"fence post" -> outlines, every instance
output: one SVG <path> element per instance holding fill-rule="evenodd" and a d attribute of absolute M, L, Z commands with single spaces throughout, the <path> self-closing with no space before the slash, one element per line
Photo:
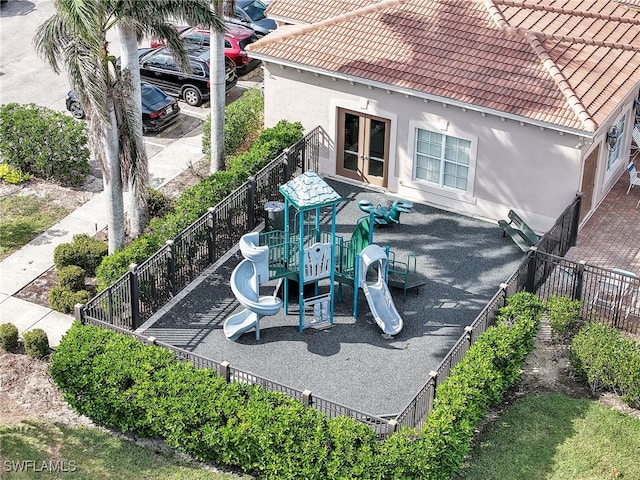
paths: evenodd
<path fill-rule="evenodd" d="M 286 147 L 283 151 L 284 156 L 283 165 L 283 175 L 282 184 L 286 184 L 288 182 L 290 178 L 289 153 L 290 149 Z"/>
<path fill-rule="evenodd" d="M 207 229 L 207 240 L 208 254 L 209 264 L 213 264 L 215 261 L 215 231 L 214 226 L 215 218 L 214 216 L 215 208 L 209 206 L 208 210 Z"/>
<path fill-rule="evenodd" d="M 166 244 L 169 248 L 169 256 L 167 268 L 169 286 L 171 294 L 174 295 L 176 294 L 176 287 L 177 283 L 176 278 L 176 273 L 175 250 L 175 242 L 172 240 L 167 240 Z"/>
<path fill-rule="evenodd" d="M 428 375 L 433 378 L 434 382 L 434 386 L 432 402 L 434 401 L 436 397 L 436 393 L 438 382 L 438 372 L 434 370 L 431 370 Z"/>
<path fill-rule="evenodd" d="M 248 209 L 247 214 L 248 215 L 247 222 L 247 228 L 249 232 L 253 230 L 255 226 L 255 198 L 256 180 L 255 176 L 250 176 L 247 180 L 248 184 L 247 197 L 247 205 Z"/>
<path fill-rule="evenodd" d="M 507 290 L 509 285 L 506 283 L 502 283 L 499 285 L 499 289 L 502 293 L 503 297 L 503 307 L 506 306 L 507 302 Z"/>
<path fill-rule="evenodd" d="M 576 193 L 576 198 L 573 215 L 570 236 L 570 246 L 575 246 L 577 242 L 578 231 L 582 199 L 584 195 L 580 192 Z"/>
<path fill-rule="evenodd" d="M 230 383 L 231 376 L 230 371 L 230 366 L 229 362 L 225 361 L 222 361 L 220 365 L 221 372 L 220 373 L 221 377 L 225 380 L 226 383 Z"/>
<path fill-rule="evenodd" d="M 530 248 L 530 253 L 528 253 L 527 274 L 525 287 L 525 291 L 531 293 L 535 293 L 535 277 L 537 262 L 537 247 L 534 246 Z"/>
<path fill-rule="evenodd" d="M 79 321 L 82 324 L 84 324 L 84 316 L 83 309 L 84 305 L 80 303 L 76 303 L 74 306 L 74 315 L 75 319 Z"/>
<path fill-rule="evenodd" d="M 138 264 L 130 264 L 129 268 L 129 272 L 131 303 L 131 314 L 132 322 L 131 329 L 134 330 L 138 328 L 140 319 L 139 298 Z"/>
<path fill-rule="evenodd" d="M 580 260 L 577 264 L 577 267 L 575 271 L 576 277 L 574 284 L 574 289 L 572 295 L 574 300 L 582 300 L 583 294 L 583 284 L 585 267 L 586 263 L 584 260 Z"/>
<path fill-rule="evenodd" d="M 473 327 L 469 326 L 466 326 L 464 329 L 465 334 L 468 342 L 469 348 L 472 344 L 472 341 Z"/>
<path fill-rule="evenodd" d="M 307 408 L 311 406 L 312 404 L 312 392 L 309 390 L 304 390 L 302 393 L 302 402 L 304 407 Z"/>
<path fill-rule="evenodd" d="M 387 430 L 387 435 L 389 436 L 396 432 L 398 428 L 398 422 L 394 419 L 392 419 L 388 421 Z"/>

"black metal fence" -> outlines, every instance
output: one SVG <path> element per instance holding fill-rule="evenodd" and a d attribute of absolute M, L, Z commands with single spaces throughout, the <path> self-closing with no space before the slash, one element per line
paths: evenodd
<path fill-rule="evenodd" d="M 295 175 L 317 167 L 320 132 L 317 128 L 262 171 L 202 217 L 140 266 L 132 266 L 131 271 L 83 307 L 76 308 L 76 317 L 81 321 L 135 336 L 142 342 L 156 345 L 172 350 L 178 359 L 191 362 L 196 368 L 211 368 L 227 380 L 260 385 L 269 390 L 281 392 L 331 417 L 348 416 L 371 426 L 382 440 L 402 426 L 420 429 L 433 407 L 438 385 L 442 383 L 476 340 L 495 320 L 499 309 L 505 305 L 508 297 L 520 291 L 536 292 L 540 299 L 546 300 L 552 295 L 564 295 L 584 301 L 583 317 L 603 319 L 620 328 L 632 332 L 640 332 L 640 279 L 631 277 L 625 272 L 610 271 L 580 262 L 571 262 L 562 257 L 576 241 L 581 197 L 577 196 L 552 227 L 528 253 L 518 268 L 497 292 L 450 350 L 436 370 L 429 372 L 427 381 L 403 411 L 391 420 L 367 414 L 317 396 L 308 391 L 302 391 L 233 367 L 226 362 L 219 362 L 132 332 L 142 319 L 148 318 L 194 278 L 236 244 L 241 236 L 251 230 L 264 219 L 263 203 L 276 197 L 279 184 Z"/>
<path fill-rule="evenodd" d="M 129 271 L 110 286 L 91 299 L 82 309 L 83 319 L 95 319 L 124 329 L 135 330 L 206 269 L 237 244 L 242 235 L 251 231 L 265 219 L 264 202 L 280 199 L 279 186 L 308 170 L 317 171 L 322 130 L 318 127 L 298 141 L 219 203 L 186 228 L 148 259 L 140 265 L 131 265 Z"/>

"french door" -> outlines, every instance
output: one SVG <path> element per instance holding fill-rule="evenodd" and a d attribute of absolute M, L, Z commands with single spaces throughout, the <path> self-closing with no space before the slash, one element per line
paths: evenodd
<path fill-rule="evenodd" d="M 387 187 L 390 129 L 390 120 L 348 110 L 338 109 L 337 165 L 337 174 L 349 178 L 379 186 Z"/>

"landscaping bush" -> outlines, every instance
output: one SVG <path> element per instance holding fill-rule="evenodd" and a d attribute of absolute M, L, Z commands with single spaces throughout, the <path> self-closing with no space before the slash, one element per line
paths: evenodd
<path fill-rule="evenodd" d="M 168 197 L 158 190 L 152 188 L 148 188 L 148 196 L 147 201 L 149 212 L 150 218 L 162 217 L 169 213 L 173 208 L 171 200 Z"/>
<path fill-rule="evenodd" d="M 86 304 L 90 298 L 89 292 L 85 290 L 73 291 L 67 288 L 60 286 L 53 286 L 48 294 L 48 301 L 51 308 L 55 310 L 66 314 L 73 313 L 75 305 L 79 303 L 82 304 Z"/>
<path fill-rule="evenodd" d="M 26 354 L 32 357 L 40 359 L 46 357 L 49 353 L 49 343 L 47 334 L 44 330 L 38 328 L 24 332 L 23 335 L 24 346 Z"/>
<path fill-rule="evenodd" d="M 95 275 L 96 269 L 100 264 L 102 260 L 108 253 L 108 247 L 106 243 L 91 237 L 86 234 L 75 234 L 71 243 L 64 243 L 57 245 L 54 251 L 54 263 L 58 271 L 64 267 L 75 265 L 84 269 L 86 274 L 90 276 Z"/>
<path fill-rule="evenodd" d="M 18 343 L 18 339 L 19 333 L 17 327 L 13 324 L 9 323 L 0 324 L 0 347 L 7 352 L 13 352 L 17 349 Z"/>
<path fill-rule="evenodd" d="M 551 330 L 552 339 L 557 342 L 562 342 L 572 337 L 579 322 L 583 303 L 581 300 L 573 300 L 569 297 L 552 295 L 548 300 L 546 306 L 546 310 Z"/>
<path fill-rule="evenodd" d="M 0 106 L 0 152 L 5 162 L 21 172 L 30 173 L 40 178 L 56 181 L 66 185 L 81 185 L 85 180 L 89 172 L 89 150 L 87 146 L 88 140 L 85 124 L 59 112 L 33 104 L 23 105 L 12 103 Z"/>
<path fill-rule="evenodd" d="M 225 158 L 232 155 L 243 147 L 248 145 L 257 136 L 263 125 L 264 99 L 259 88 L 254 88 L 247 91 L 238 99 L 225 107 L 224 121 L 223 146 Z M 211 120 L 209 115 L 203 123 L 202 151 L 209 159 L 211 154 L 211 146 L 210 142 L 211 128 Z"/>
<path fill-rule="evenodd" d="M 85 270 L 76 265 L 69 265 L 58 270 L 57 273 L 59 281 L 61 287 L 76 292 L 85 288 Z"/>
<path fill-rule="evenodd" d="M 0 164 L 0 180 L 4 181 L 4 182 L 16 185 L 32 179 L 33 175 L 23 172 L 17 168 L 7 164 L 2 163 L 4 164 Z"/>
<path fill-rule="evenodd" d="M 230 160 L 228 170 L 217 172 L 204 179 L 196 185 L 185 190 L 175 203 L 173 211 L 162 218 L 156 218 L 151 221 L 144 235 L 136 239 L 127 247 L 105 258 L 96 270 L 97 286 L 100 291 L 106 288 L 127 272 L 130 264 L 141 264 L 163 246 L 167 240 L 173 239 L 186 227 L 195 221 L 207 211 L 207 209 L 216 205 L 247 180 L 248 176 L 255 174 L 270 162 L 286 148 L 304 136 L 301 124 L 282 121 L 275 126 L 264 131 L 256 142 L 252 144 L 251 149 Z"/>
<path fill-rule="evenodd" d="M 460 467 L 478 423 L 485 416 L 488 406 L 499 402 L 502 394 L 517 377 L 523 360 L 532 348 L 542 306 L 532 294 L 515 294 L 500 312 L 500 319 L 481 336 L 438 389 L 434 408 L 421 432 L 405 428 L 379 443 L 371 428 L 352 419 L 341 417 L 332 419 L 280 393 L 267 391 L 257 386 L 236 382 L 228 384 L 212 370 L 195 368 L 191 363 L 179 361 L 169 350 L 142 344 L 132 337 L 76 322 L 62 340 L 53 357 L 51 373 L 68 403 L 77 411 L 90 417 L 97 423 L 126 432 L 163 437 L 167 444 L 198 459 L 235 466 L 262 479 L 449 479 Z"/>
<path fill-rule="evenodd" d="M 569 356 L 571 367 L 578 377 L 586 380 L 594 393 L 601 390 L 612 390 L 618 393 L 623 401 L 634 408 L 640 408 L 640 345 L 633 340 L 624 338 L 618 330 L 613 327 L 597 322 L 593 322 L 584 326 L 573 339 L 570 349 Z"/>

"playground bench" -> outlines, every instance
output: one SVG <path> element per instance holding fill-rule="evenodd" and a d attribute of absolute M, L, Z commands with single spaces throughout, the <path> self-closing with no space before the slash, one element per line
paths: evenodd
<path fill-rule="evenodd" d="M 387 284 L 392 287 L 402 289 L 403 291 L 403 301 L 406 300 L 407 291 L 414 288 L 417 289 L 426 284 L 425 279 L 416 273 L 416 256 L 413 254 L 409 254 L 406 262 L 395 260 L 393 252 L 390 252 L 389 266 L 388 273 Z"/>
<path fill-rule="evenodd" d="M 509 210 L 508 214 L 509 222 L 502 220 L 498 221 L 498 225 L 503 229 L 503 236 L 509 235 L 510 237 L 523 252 L 528 250 L 538 242 L 539 238 L 537 235 L 514 210 Z"/>

